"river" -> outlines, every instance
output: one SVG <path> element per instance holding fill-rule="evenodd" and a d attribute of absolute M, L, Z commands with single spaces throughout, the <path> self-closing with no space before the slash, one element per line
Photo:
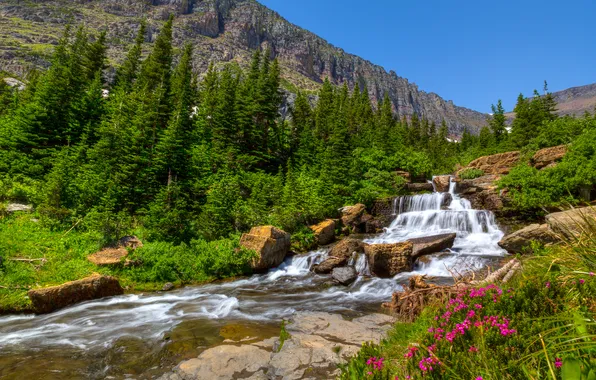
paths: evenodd
<path fill-rule="evenodd" d="M 450 252 L 432 256 L 417 264 L 413 272 L 399 274 L 393 278 L 383 279 L 370 276 L 364 254 L 353 261 L 360 275 L 357 281 L 348 287 L 332 285 L 328 276 L 314 275 L 309 268 L 326 258 L 327 248 L 288 258 L 282 265 L 264 274 L 222 283 L 188 287 L 165 293 L 132 294 L 83 303 L 46 315 L 21 315 L 0 317 L 0 379 L 94 379 L 113 378 L 152 379 L 169 370 L 181 360 L 197 356 L 201 351 L 236 336 L 246 335 L 268 337 L 278 335 L 281 320 L 297 311 L 324 311 L 341 314 L 348 317 L 381 311 L 380 304 L 389 300 L 392 294 L 414 274 L 424 274 L 435 277 L 436 282 L 450 282 L 454 273 L 480 269 L 499 260 L 506 252 L 496 245 L 503 235 L 490 211 L 472 210 L 469 202 L 455 194 L 455 183 L 451 183 L 449 193 L 435 193 L 396 198 L 394 205 L 395 219 L 383 234 L 363 238 L 365 242 L 372 244 L 398 242 L 413 238 L 454 232 L 458 235 Z"/>

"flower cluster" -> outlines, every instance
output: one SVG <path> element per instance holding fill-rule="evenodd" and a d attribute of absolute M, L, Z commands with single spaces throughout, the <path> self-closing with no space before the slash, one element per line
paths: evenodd
<path fill-rule="evenodd" d="M 368 367 L 369 365 L 374 370 L 379 371 L 383 369 L 384 365 L 383 360 L 384 362 L 384 358 L 382 358 L 372 357 L 368 359 L 366 363 Z M 369 370 L 368 375 L 372 375 L 374 373 L 370 371 Z"/>
<path fill-rule="evenodd" d="M 426 357 L 421 360 L 420 360 L 418 365 L 420 369 L 422 372 L 433 371 L 433 366 L 441 365 L 437 358 L 431 356 L 427 357 Z"/>

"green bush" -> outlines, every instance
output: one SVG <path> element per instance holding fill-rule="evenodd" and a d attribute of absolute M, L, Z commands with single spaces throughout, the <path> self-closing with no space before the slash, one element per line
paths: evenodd
<path fill-rule="evenodd" d="M 478 178 L 484 175 L 485 174 L 482 170 L 474 168 L 468 168 L 463 170 L 459 173 L 459 177 L 464 180 L 469 180 Z"/>

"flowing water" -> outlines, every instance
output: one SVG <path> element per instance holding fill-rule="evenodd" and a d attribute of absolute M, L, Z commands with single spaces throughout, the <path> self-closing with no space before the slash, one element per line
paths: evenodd
<path fill-rule="evenodd" d="M 0 378 L 19 379 L 29 377 L 42 379 L 85 378 L 152 378 L 168 370 L 180 360 L 196 356 L 203 350 L 235 337 L 267 338 L 278 334 L 281 319 L 301 310 L 326 311 L 351 316 L 380 311 L 380 306 L 414 274 L 425 274 L 436 277 L 438 282 L 449 282 L 453 273 L 482 268 L 505 254 L 496 244 L 503 236 L 490 212 L 472 209 L 468 201 L 457 196 L 453 182 L 448 193 L 436 193 L 396 198 L 394 205 L 395 220 L 383 234 L 365 239 L 370 244 L 399 242 L 410 238 L 457 232 L 457 237 L 451 252 L 432 256 L 417 264 L 413 272 L 399 274 L 390 280 L 371 277 L 364 254 L 354 258 L 352 263 L 361 275 L 350 287 L 330 285 L 329 276 L 314 275 L 309 269 L 326 258 L 327 248 L 289 258 L 281 265 L 265 274 L 228 282 L 185 288 L 166 293 L 134 294 L 87 302 L 43 316 L 24 315 L 0 317 Z"/>

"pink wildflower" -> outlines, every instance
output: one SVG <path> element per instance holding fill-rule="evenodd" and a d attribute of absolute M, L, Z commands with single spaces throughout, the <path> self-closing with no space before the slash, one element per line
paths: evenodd
<path fill-rule="evenodd" d="M 555 358 L 555 367 L 557 368 L 561 368 L 563 363 L 562 364 L 562 359 L 560 358 Z"/>
<path fill-rule="evenodd" d="M 476 304 L 473 306 L 477 309 L 481 309 L 484 307 L 480 304 Z"/>
<path fill-rule="evenodd" d="M 475 346 L 471 346 L 469 349 L 469 352 L 478 352 L 478 350 Z"/>
<path fill-rule="evenodd" d="M 546 282 L 545 286 L 546 288 L 550 288 L 550 282 Z"/>
<path fill-rule="evenodd" d="M 475 380 L 483 380 L 483 377 L 482 376 L 478 376 Z"/>
<path fill-rule="evenodd" d="M 589 275 L 589 276 L 594 277 L 595 275 L 595 273 L 594 272 L 590 272 Z"/>
<path fill-rule="evenodd" d="M 584 284 L 585 282 L 585 280 L 584 279 L 580 279 L 579 282 L 580 284 Z"/>

